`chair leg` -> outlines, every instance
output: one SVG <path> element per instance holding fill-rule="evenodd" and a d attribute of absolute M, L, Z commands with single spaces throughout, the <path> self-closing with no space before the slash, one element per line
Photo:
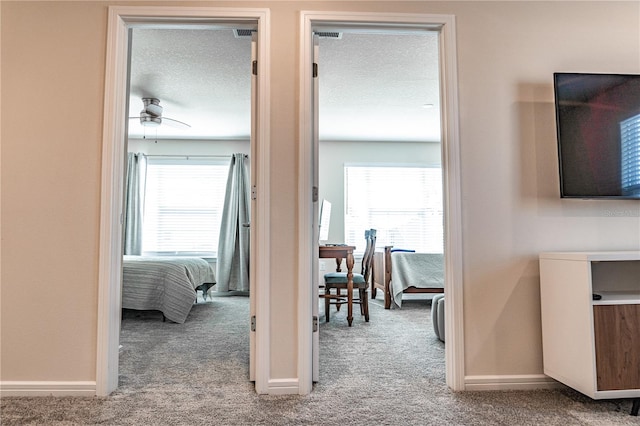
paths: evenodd
<path fill-rule="evenodd" d="M 364 312 L 365 320 L 367 322 L 369 322 L 369 310 L 367 292 L 365 291 L 362 292 L 364 293 L 361 302 L 361 306 L 365 307 L 364 308 Z"/>
<path fill-rule="evenodd" d="M 325 299 L 324 297 L 325 303 L 325 319 L 327 323 L 330 321 L 330 289 L 327 287 L 325 287 Z"/>
<path fill-rule="evenodd" d="M 364 315 L 364 303 L 363 298 L 366 298 L 366 294 L 364 290 L 363 289 L 359 289 L 360 307 L 361 316 L 362 315 Z"/>
<path fill-rule="evenodd" d="M 336 292 L 337 296 L 336 297 L 336 301 L 339 301 L 341 296 L 341 290 L 340 288 L 336 288 Z M 336 306 L 336 310 L 339 311 L 340 311 L 341 304 L 339 303 L 337 303 Z"/>

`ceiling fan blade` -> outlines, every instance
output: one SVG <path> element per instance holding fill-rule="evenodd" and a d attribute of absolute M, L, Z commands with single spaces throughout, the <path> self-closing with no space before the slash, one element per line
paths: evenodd
<path fill-rule="evenodd" d="M 171 127 L 183 129 L 186 129 L 191 127 L 189 124 L 173 119 L 165 117 L 162 117 L 162 120 L 163 124 L 166 124 Z"/>
<path fill-rule="evenodd" d="M 154 127 L 159 126 L 163 123 L 170 127 L 185 129 L 192 127 L 188 124 L 174 119 L 162 117 L 162 113 L 163 109 L 160 105 L 160 100 L 156 98 L 142 98 L 144 109 L 140 112 L 140 116 L 129 117 L 129 119 L 139 119 L 141 124 L 144 126 Z"/>

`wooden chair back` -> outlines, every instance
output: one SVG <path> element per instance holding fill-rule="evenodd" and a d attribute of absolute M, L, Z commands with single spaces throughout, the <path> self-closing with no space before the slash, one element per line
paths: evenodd
<path fill-rule="evenodd" d="M 376 229 L 370 229 L 365 231 L 365 235 L 366 245 L 365 250 L 362 261 L 362 266 L 361 273 L 364 277 L 365 283 L 368 283 L 371 274 L 373 258 L 374 257 L 377 231 Z"/>

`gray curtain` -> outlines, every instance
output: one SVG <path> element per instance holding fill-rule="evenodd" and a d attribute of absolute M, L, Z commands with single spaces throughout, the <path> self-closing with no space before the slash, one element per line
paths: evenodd
<path fill-rule="evenodd" d="M 144 199 L 146 180 L 146 158 L 144 154 L 138 153 L 128 153 L 128 159 L 125 189 L 124 236 L 124 255 L 140 255 L 142 252 L 142 235 L 143 215 Z"/>
<path fill-rule="evenodd" d="M 250 220 L 249 183 L 245 162 L 246 155 L 237 153 L 232 156 L 228 177 L 221 227 L 217 258 L 217 272 L 216 279 L 218 292 L 238 291 L 249 292 L 249 229 L 248 225 Z"/>

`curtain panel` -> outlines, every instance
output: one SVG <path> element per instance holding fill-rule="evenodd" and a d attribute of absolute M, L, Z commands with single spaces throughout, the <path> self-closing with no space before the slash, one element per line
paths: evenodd
<path fill-rule="evenodd" d="M 127 171 L 125 188 L 124 235 L 124 255 L 141 255 L 142 251 L 142 231 L 144 210 L 143 211 L 146 182 L 146 170 L 147 160 L 145 155 L 141 153 L 128 153 Z"/>
<path fill-rule="evenodd" d="M 237 291 L 244 292 L 249 292 L 249 262 L 250 208 L 248 175 L 245 162 L 246 154 L 237 153 L 232 156 L 227 183 L 218 250 L 217 267 L 217 292 Z"/>

